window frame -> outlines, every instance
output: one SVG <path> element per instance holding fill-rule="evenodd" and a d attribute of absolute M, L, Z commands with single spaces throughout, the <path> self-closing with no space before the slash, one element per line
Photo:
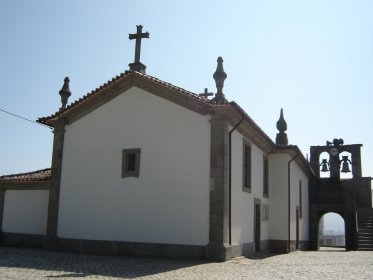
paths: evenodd
<path fill-rule="evenodd" d="M 263 156 L 263 197 L 269 198 L 269 168 L 268 155 L 267 157 L 264 153 Z"/>
<path fill-rule="evenodd" d="M 302 184 L 302 180 L 299 180 L 299 219 L 302 219 L 303 214 L 302 216 L 302 214 L 303 210 L 302 212 L 303 204 L 303 199 L 302 195 L 303 197 L 302 191 L 303 193 L 302 187 L 303 189 Z"/>
<path fill-rule="evenodd" d="M 139 148 L 134 148 L 132 149 L 123 149 L 122 152 L 122 178 L 133 177 L 137 177 L 137 179 L 140 175 L 140 163 L 141 149 Z M 131 171 L 127 170 L 128 164 L 128 155 L 131 155 L 129 154 L 135 155 L 135 170 Z"/>
<path fill-rule="evenodd" d="M 242 190 L 245 192 L 251 193 L 252 179 L 252 150 L 251 143 L 249 142 L 245 139 L 243 139 L 243 149 L 242 156 L 243 154 L 242 169 Z M 248 169 L 247 171 L 246 160 L 246 151 L 250 152 L 249 153 L 249 160 Z"/>

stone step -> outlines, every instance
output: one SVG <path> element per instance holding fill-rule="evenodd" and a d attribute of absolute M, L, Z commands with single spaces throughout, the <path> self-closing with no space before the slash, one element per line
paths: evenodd
<path fill-rule="evenodd" d="M 371 233 L 358 233 L 357 235 L 358 237 L 369 238 L 373 238 L 373 234 Z"/>
<path fill-rule="evenodd" d="M 359 226 L 358 229 L 358 231 L 369 231 L 373 232 L 373 228 L 369 227 Z"/>
<path fill-rule="evenodd" d="M 359 238 L 357 243 L 360 244 L 369 245 L 373 246 L 373 240 L 367 240 L 365 239 L 361 240 Z"/>
<path fill-rule="evenodd" d="M 356 235 L 363 237 L 373 237 L 373 233 L 371 232 L 358 232 L 358 234 Z"/>
<path fill-rule="evenodd" d="M 360 207 L 362 208 L 357 208 L 358 213 L 360 211 L 372 211 L 373 209 L 373 208 L 369 207 Z"/>
<path fill-rule="evenodd" d="M 366 223 L 362 222 L 358 222 L 358 226 L 361 227 L 365 227 L 372 228 L 373 227 L 373 223 L 369 222 Z"/>
<path fill-rule="evenodd" d="M 363 251 L 373 251 L 373 245 L 369 246 L 362 246 L 358 245 L 357 248 L 358 250 Z"/>
<path fill-rule="evenodd" d="M 369 229 L 359 228 L 358 233 L 362 233 L 366 234 L 373 233 L 372 229 Z"/>

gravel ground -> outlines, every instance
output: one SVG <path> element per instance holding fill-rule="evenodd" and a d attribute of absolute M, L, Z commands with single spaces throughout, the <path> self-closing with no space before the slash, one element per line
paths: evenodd
<path fill-rule="evenodd" d="M 354 279 L 373 279 L 373 251 L 368 252 L 362 251 L 326 250 L 315 252 L 294 252 L 290 254 L 278 255 L 262 254 L 254 258 L 239 258 L 223 263 L 218 263 L 195 260 L 180 260 L 122 257 L 72 254 L 39 250 L 5 247 L 0 247 L 0 279 L 98 279 L 269 279 Z"/>

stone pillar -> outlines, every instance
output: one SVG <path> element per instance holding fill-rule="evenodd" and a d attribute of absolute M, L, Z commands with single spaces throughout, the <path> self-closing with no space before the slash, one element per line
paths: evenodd
<path fill-rule="evenodd" d="M 357 250 L 357 224 L 355 211 L 349 207 L 348 206 L 348 211 L 346 211 L 345 224 L 345 246 L 346 250 Z"/>
<path fill-rule="evenodd" d="M 2 225 L 4 209 L 4 203 L 5 193 L 5 189 L 0 189 L 0 242 L 2 242 L 2 231 L 3 233 Z"/>
<path fill-rule="evenodd" d="M 352 150 L 351 148 L 351 156 L 352 168 L 352 172 L 353 178 L 360 178 L 362 177 L 361 158 L 361 151 L 360 149 L 361 145 L 355 145 L 354 145 Z"/>
<path fill-rule="evenodd" d="M 321 177 L 320 176 L 320 172 L 319 161 L 320 152 L 317 146 L 311 146 L 310 149 L 310 163 L 311 167 L 313 170 L 317 178 Z"/>
<path fill-rule="evenodd" d="M 318 241 L 319 235 L 318 237 L 319 229 L 319 221 L 320 215 L 318 211 L 317 206 L 309 204 L 309 249 L 312 250 L 318 250 L 319 244 L 318 246 Z"/>
<path fill-rule="evenodd" d="M 339 154 L 335 155 L 331 155 L 330 153 L 330 180 L 333 182 L 339 182 L 340 180 L 340 165 Z"/>
<path fill-rule="evenodd" d="M 47 226 L 46 247 L 51 249 L 55 248 L 57 240 L 58 213 L 59 207 L 60 184 L 61 180 L 62 161 L 65 126 L 64 121 L 60 121 L 54 124 L 54 137 L 52 158 L 51 179 L 51 185 L 49 195 L 48 215 Z"/>
<path fill-rule="evenodd" d="M 210 186 L 210 202 L 209 235 L 209 243 L 206 249 L 206 258 L 211 260 L 222 261 L 228 260 L 232 258 L 231 249 L 229 242 L 229 207 L 228 200 L 229 196 L 228 189 L 228 144 L 229 146 L 228 124 L 224 117 L 216 115 L 212 115 L 213 117 L 211 121 L 211 135 Z"/>

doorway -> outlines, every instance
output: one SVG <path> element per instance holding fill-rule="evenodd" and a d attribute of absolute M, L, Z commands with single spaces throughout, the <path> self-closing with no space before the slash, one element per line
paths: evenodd
<path fill-rule="evenodd" d="M 345 221 L 341 215 L 334 212 L 328 212 L 321 217 L 319 221 L 319 225 L 318 242 L 320 247 L 328 247 L 345 248 Z"/>
<path fill-rule="evenodd" d="M 261 232 L 261 204 L 259 199 L 254 199 L 254 236 L 255 252 L 259 252 L 260 250 Z"/>
<path fill-rule="evenodd" d="M 300 210 L 299 205 L 296 209 L 296 249 L 299 250 L 300 248 L 300 237 L 299 239 L 300 231 L 299 229 L 300 225 Z"/>

